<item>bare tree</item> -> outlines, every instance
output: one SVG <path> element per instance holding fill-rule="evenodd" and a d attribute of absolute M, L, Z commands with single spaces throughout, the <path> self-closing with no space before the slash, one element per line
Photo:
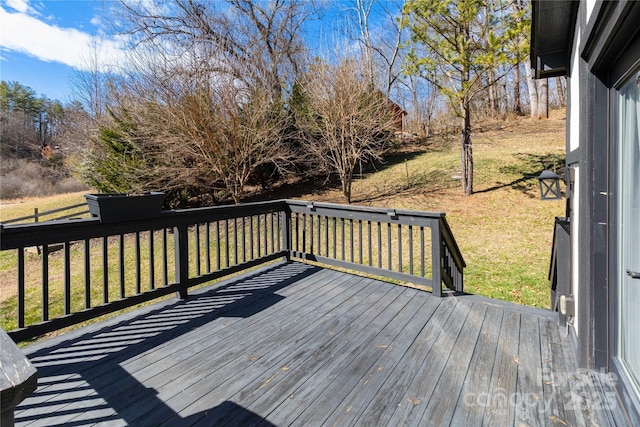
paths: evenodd
<path fill-rule="evenodd" d="M 353 60 L 346 60 L 335 67 L 323 62 L 315 63 L 303 79 L 302 87 L 309 106 L 308 114 L 297 118 L 304 131 L 303 148 L 318 170 L 329 175 L 335 173 L 339 176 L 345 201 L 350 204 L 352 197 L 353 173 L 359 163 L 379 161 L 390 146 L 395 118 L 388 99 L 380 91 L 376 90 L 367 82 L 366 73 L 357 67 Z"/>
<path fill-rule="evenodd" d="M 110 73 L 106 66 L 101 60 L 100 47 L 95 39 L 84 57 L 84 69 L 75 71 L 71 78 L 73 89 L 74 98 L 82 103 L 86 112 L 92 117 L 97 120 L 106 113 L 106 99 L 108 91 Z"/>
<path fill-rule="evenodd" d="M 236 88 L 231 81 L 226 85 L 219 87 L 203 87 L 195 93 L 184 93 L 178 103 L 168 108 L 176 120 L 176 129 L 183 137 L 170 148 L 174 153 L 183 153 L 196 161 L 200 169 L 208 169 L 215 173 L 222 181 L 224 186 L 235 202 L 239 203 L 245 193 L 247 183 L 257 169 L 267 163 L 281 176 L 286 176 L 293 161 L 293 152 L 285 142 L 286 135 L 285 131 L 289 122 L 280 105 L 259 89 Z"/>
<path fill-rule="evenodd" d="M 286 84 L 293 82 L 293 77 L 299 70 L 301 58 L 306 50 L 300 36 L 302 23 L 314 13 L 313 3 L 297 0 L 278 0 L 267 2 L 248 0 L 228 0 L 224 2 L 185 0 L 175 0 L 170 3 L 157 1 L 143 2 L 122 1 L 127 16 L 125 29 L 138 44 L 149 44 L 164 50 L 170 49 L 178 58 L 184 51 L 191 51 L 194 44 L 207 46 L 206 52 L 215 52 L 215 56 L 208 58 L 210 71 L 228 76 L 252 87 L 260 84 L 276 99 L 280 99 Z"/>

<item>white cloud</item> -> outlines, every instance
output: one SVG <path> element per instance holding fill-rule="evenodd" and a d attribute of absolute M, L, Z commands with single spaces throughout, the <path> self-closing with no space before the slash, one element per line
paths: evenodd
<path fill-rule="evenodd" d="M 26 13 L 29 9 L 29 7 L 28 0 L 7 0 L 6 2 L 7 6 L 11 7 L 12 8 L 21 13 Z"/>
<path fill-rule="evenodd" d="M 0 22 L 2 26 L 0 33 L 0 48 L 23 53 L 48 62 L 58 62 L 72 67 L 81 70 L 87 67 L 86 62 L 81 58 L 86 57 L 92 46 L 96 46 L 102 62 L 106 64 L 117 64 L 122 55 L 121 45 L 116 40 L 104 40 L 73 28 L 63 28 L 46 23 L 25 13 L 10 13 L 0 6 Z M 10 0 L 6 4 L 13 3 L 12 7 L 17 10 L 21 7 L 29 8 L 27 2 L 23 0 Z"/>

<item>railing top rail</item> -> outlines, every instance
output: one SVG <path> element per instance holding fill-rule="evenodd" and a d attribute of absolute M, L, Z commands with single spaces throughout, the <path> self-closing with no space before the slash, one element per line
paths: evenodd
<path fill-rule="evenodd" d="M 405 210 L 390 208 L 384 208 L 355 205 L 347 205 L 324 202 L 313 202 L 307 201 L 286 199 L 285 202 L 294 211 L 305 210 L 309 209 L 320 215 L 327 214 L 331 215 L 330 211 L 334 213 L 339 212 L 347 213 L 352 212 L 380 215 L 385 215 L 390 217 L 407 216 L 422 218 L 429 218 L 434 219 L 443 218 L 447 215 L 443 212 L 430 212 L 411 210 Z"/>
<path fill-rule="evenodd" d="M 158 217 L 115 223 L 101 223 L 98 218 L 86 218 L 36 223 L 14 224 L 0 223 L 0 250 L 14 249 L 21 247 L 36 246 L 67 241 L 73 241 L 108 236 L 118 234 L 132 233 L 137 231 L 173 227 L 179 222 L 194 224 L 286 210 L 286 204 L 283 200 L 272 201 L 210 207 L 162 211 Z"/>
<path fill-rule="evenodd" d="M 461 252 L 447 221 L 443 218 L 441 222 L 441 230 L 443 239 L 449 248 L 456 263 L 458 267 L 463 268 L 467 266 L 464 260 Z"/>

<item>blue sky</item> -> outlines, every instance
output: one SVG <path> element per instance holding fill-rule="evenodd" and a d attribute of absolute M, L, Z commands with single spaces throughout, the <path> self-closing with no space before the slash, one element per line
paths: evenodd
<path fill-rule="evenodd" d="M 70 80 L 76 71 L 84 68 L 91 45 L 99 45 L 106 58 L 117 56 L 119 49 L 118 40 L 104 37 L 103 25 L 100 8 L 104 7 L 105 3 L 100 1 L 72 0 L 0 0 L 0 80 L 16 81 L 35 90 L 37 94 L 67 102 L 73 98 Z"/>
<path fill-rule="evenodd" d="M 109 36 L 104 18 L 104 9 L 114 5 L 113 0 L 0 0 L 0 80 L 16 81 L 35 90 L 37 94 L 66 103 L 76 98 L 73 93 L 71 80 L 78 70 L 85 68 L 87 63 L 86 59 L 97 46 L 103 63 L 110 64 L 117 63 L 123 44 L 115 37 Z M 348 0 L 327 0 L 328 9 L 321 22 L 310 23 L 313 27 L 307 35 L 309 43 L 317 46 L 324 45 L 325 50 L 337 50 L 336 42 L 343 37 L 337 29 L 343 25 L 346 7 L 353 3 Z M 381 19 L 379 13 L 375 19 Z"/>

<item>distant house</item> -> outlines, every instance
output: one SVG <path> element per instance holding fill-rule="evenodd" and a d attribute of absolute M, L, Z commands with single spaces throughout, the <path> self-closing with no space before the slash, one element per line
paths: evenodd
<path fill-rule="evenodd" d="M 640 1 L 537 1 L 533 0 L 532 65 L 538 78 L 568 76 L 568 95 L 565 181 L 567 185 L 568 250 L 561 250 L 557 262 L 567 269 L 567 286 L 561 293 L 561 320 L 566 316 L 568 332 L 575 341 L 580 367 L 609 372 L 615 382 L 620 401 L 632 425 L 640 425 Z"/>
<path fill-rule="evenodd" d="M 409 114 L 405 110 L 390 99 L 388 101 L 389 107 L 394 116 L 394 130 L 397 132 L 404 132 L 406 129 L 406 116 Z"/>

